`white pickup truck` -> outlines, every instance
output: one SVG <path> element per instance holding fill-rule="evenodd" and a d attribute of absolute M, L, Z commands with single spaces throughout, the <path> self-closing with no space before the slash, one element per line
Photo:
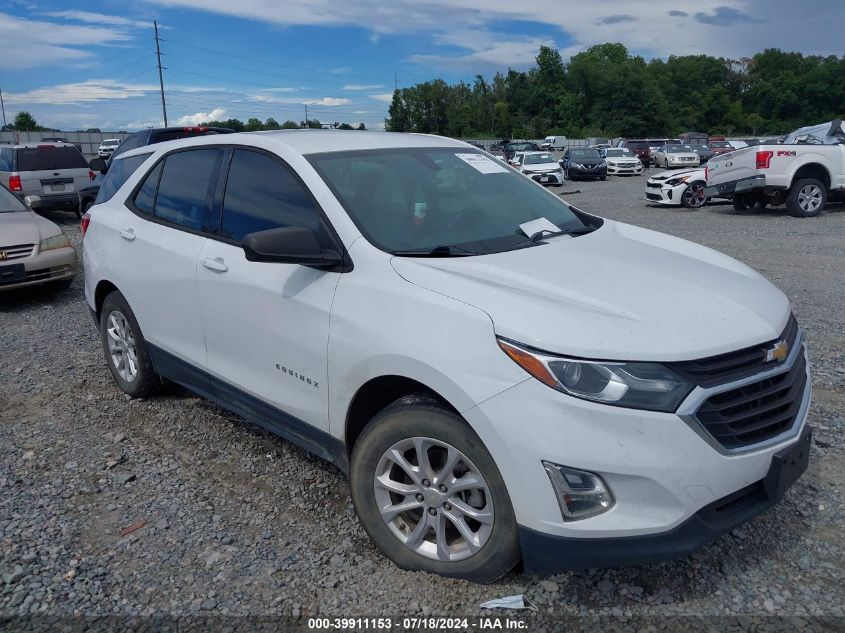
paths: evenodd
<path fill-rule="evenodd" d="M 768 204 L 775 206 L 785 203 L 789 214 L 798 217 L 814 217 L 822 211 L 830 197 L 845 194 L 845 133 L 840 120 L 814 127 L 829 129 L 827 133 L 809 134 L 791 134 L 784 144 L 767 144 L 742 148 L 713 158 L 709 161 L 705 174 L 707 185 L 706 196 L 732 199 L 736 210 L 763 208 Z"/>

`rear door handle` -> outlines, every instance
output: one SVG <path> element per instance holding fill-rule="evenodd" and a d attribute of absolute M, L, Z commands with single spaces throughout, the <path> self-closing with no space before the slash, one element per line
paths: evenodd
<path fill-rule="evenodd" d="M 219 257 L 211 259 L 207 257 L 202 259 L 202 265 L 207 268 L 214 271 L 219 272 L 224 272 L 228 271 L 228 267 L 225 263 L 223 259 Z"/>
<path fill-rule="evenodd" d="M 119 233 L 122 238 L 128 241 L 134 241 L 136 237 L 133 229 L 129 228 L 125 229 L 120 229 Z"/>

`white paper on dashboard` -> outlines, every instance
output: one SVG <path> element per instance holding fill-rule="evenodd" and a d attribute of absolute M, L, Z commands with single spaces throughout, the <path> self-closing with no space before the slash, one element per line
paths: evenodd
<path fill-rule="evenodd" d="M 561 229 L 546 218 L 542 217 L 519 225 L 519 229 L 524 232 L 526 236 L 530 238 L 537 233 L 544 233 L 548 232 L 553 233 L 557 233 L 561 231 Z"/>
<path fill-rule="evenodd" d="M 503 166 L 495 161 L 481 154 L 463 153 L 457 153 L 455 156 L 462 160 L 478 171 L 483 174 L 500 173 L 507 173 L 508 170 Z"/>

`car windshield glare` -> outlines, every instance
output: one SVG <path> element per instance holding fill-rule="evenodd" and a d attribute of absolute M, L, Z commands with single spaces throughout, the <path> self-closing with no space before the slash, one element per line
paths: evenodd
<path fill-rule="evenodd" d="M 3 187 L 0 187 L 0 213 L 22 212 L 27 210 L 25 206 L 20 201 L 16 196 Z"/>
<path fill-rule="evenodd" d="M 551 154 L 546 153 L 544 154 L 530 154 L 525 156 L 525 164 L 534 164 L 555 163 L 557 162 L 556 158 Z"/>
<path fill-rule="evenodd" d="M 475 254 L 487 254 L 508 250 L 528 241 L 518 226 L 543 217 L 563 231 L 576 231 L 586 226 L 576 213 L 557 197 L 510 168 L 478 151 L 464 148 L 398 148 L 313 154 L 306 157 L 336 196 L 364 236 L 375 246 L 386 252 L 427 251 L 436 248 L 456 247 Z"/>

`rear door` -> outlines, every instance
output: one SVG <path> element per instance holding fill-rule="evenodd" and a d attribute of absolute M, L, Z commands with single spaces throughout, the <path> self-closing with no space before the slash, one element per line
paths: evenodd
<path fill-rule="evenodd" d="M 90 181 L 90 171 L 86 160 L 76 147 L 71 145 L 43 145 L 35 147 L 25 147 L 16 149 L 16 167 L 21 179 L 22 195 L 37 195 L 43 197 L 65 196 L 76 193 L 79 189 Z"/>

